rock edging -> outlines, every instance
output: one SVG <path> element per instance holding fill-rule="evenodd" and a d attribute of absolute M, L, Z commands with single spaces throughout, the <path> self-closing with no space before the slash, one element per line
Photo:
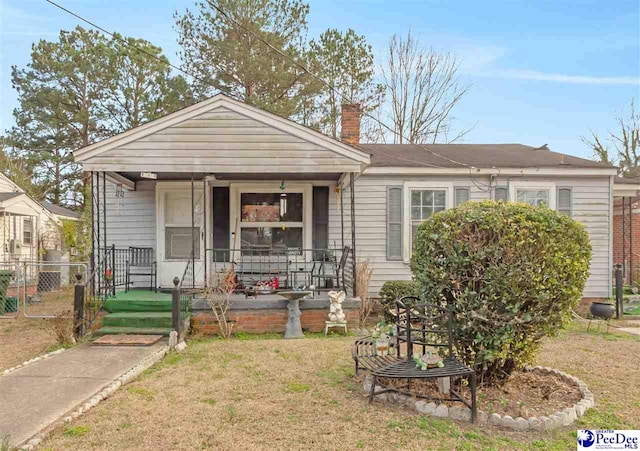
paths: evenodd
<path fill-rule="evenodd" d="M 37 448 L 52 429 L 61 424 L 70 422 L 97 405 L 102 401 L 114 394 L 120 387 L 126 385 L 138 376 L 144 371 L 152 366 L 164 357 L 170 349 L 169 346 L 164 346 L 153 354 L 144 359 L 136 365 L 110 383 L 99 392 L 95 394 L 66 416 L 58 420 L 44 430 L 40 432 L 30 439 L 18 449 L 22 451 L 31 451 Z"/>
<path fill-rule="evenodd" d="M 582 397 L 576 404 L 548 416 L 521 418 L 523 417 L 514 418 L 508 415 L 502 415 L 495 413 L 490 414 L 478 409 L 477 414 L 477 424 L 489 424 L 501 428 L 519 431 L 546 431 L 569 425 L 585 414 L 588 409 L 594 406 L 595 401 L 592 393 L 584 382 L 574 376 L 552 368 L 540 366 L 527 367 L 522 370 L 528 372 L 536 371 L 545 374 L 553 374 L 565 381 L 578 387 Z M 414 409 L 421 414 L 439 418 L 449 418 L 453 420 L 471 422 L 471 410 L 464 405 L 450 407 L 444 404 L 438 404 L 395 392 L 375 394 L 375 399 L 384 402 L 406 406 Z M 364 388 L 367 394 L 370 390 L 372 381 L 371 375 L 366 375 L 364 382 Z M 385 388 L 377 386 L 375 391 L 381 391 Z"/>
<path fill-rule="evenodd" d="M 7 375 L 13 372 L 25 367 L 29 365 L 48 358 L 54 355 L 60 354 L 67 349 L 65 348 L 61 348 L 54 351 L 33 358 L 13 367 L 3 370 L 2 375 Z"/>

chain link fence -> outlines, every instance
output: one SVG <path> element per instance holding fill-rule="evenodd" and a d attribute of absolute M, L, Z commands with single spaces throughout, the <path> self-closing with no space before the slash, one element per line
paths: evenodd
<path fill-rule="evenodd" d="M 28 262 L 4 263 L 0 262 L 0 313 L 0 318 L 15 318 L 19 316 L 30 318 L 53 318 L 73 315 L 74 287 L 77 282 L 86 280 L 88 268 L 87 263 L 67 262 Z"/>

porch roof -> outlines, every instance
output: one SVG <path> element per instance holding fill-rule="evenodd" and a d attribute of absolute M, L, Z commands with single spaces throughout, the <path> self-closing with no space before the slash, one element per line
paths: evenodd
<path fill-rule="evenodd" d="M 370 156 L 365 152 L 276 115 L 220 94 L 209 99 L 74 152 L 75 161 L 82 164 L 84 171 L 100 171 L 136 174 L 143 172 L 153 172 L 169 174 L 201 173 L 208 174 L 280 174 L 284 173 L 307 174 L 336 174 L 362 171 L 370 162 Z"/>

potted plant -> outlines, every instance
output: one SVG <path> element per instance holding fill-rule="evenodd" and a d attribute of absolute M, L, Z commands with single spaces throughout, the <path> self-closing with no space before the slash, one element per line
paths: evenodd
<path fill-rule="evenodd" d="M 380 320 L 377 324 L 372 334 L 372 338 L 374 339 L 375 345 L 376 354 L 380 356 L 384 356 L 389 354 L 390 337 L 394 335 L 395 328 L 393 324 L 387 324 L 384 320 Z"/>

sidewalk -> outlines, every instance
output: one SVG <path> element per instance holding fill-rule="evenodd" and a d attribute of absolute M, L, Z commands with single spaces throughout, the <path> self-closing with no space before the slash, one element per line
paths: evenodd
<path fill-rule="evenodd" d="M 152 346 L 144 347 L 119 346 L 109 347 L 92 346 L 83 344 L 0 377 L 0 439 L 9 434 L 11 446 L 17 446 L 65 415 L 146 358 L 160 350 L 166 343 L 162 341 Z"/>

